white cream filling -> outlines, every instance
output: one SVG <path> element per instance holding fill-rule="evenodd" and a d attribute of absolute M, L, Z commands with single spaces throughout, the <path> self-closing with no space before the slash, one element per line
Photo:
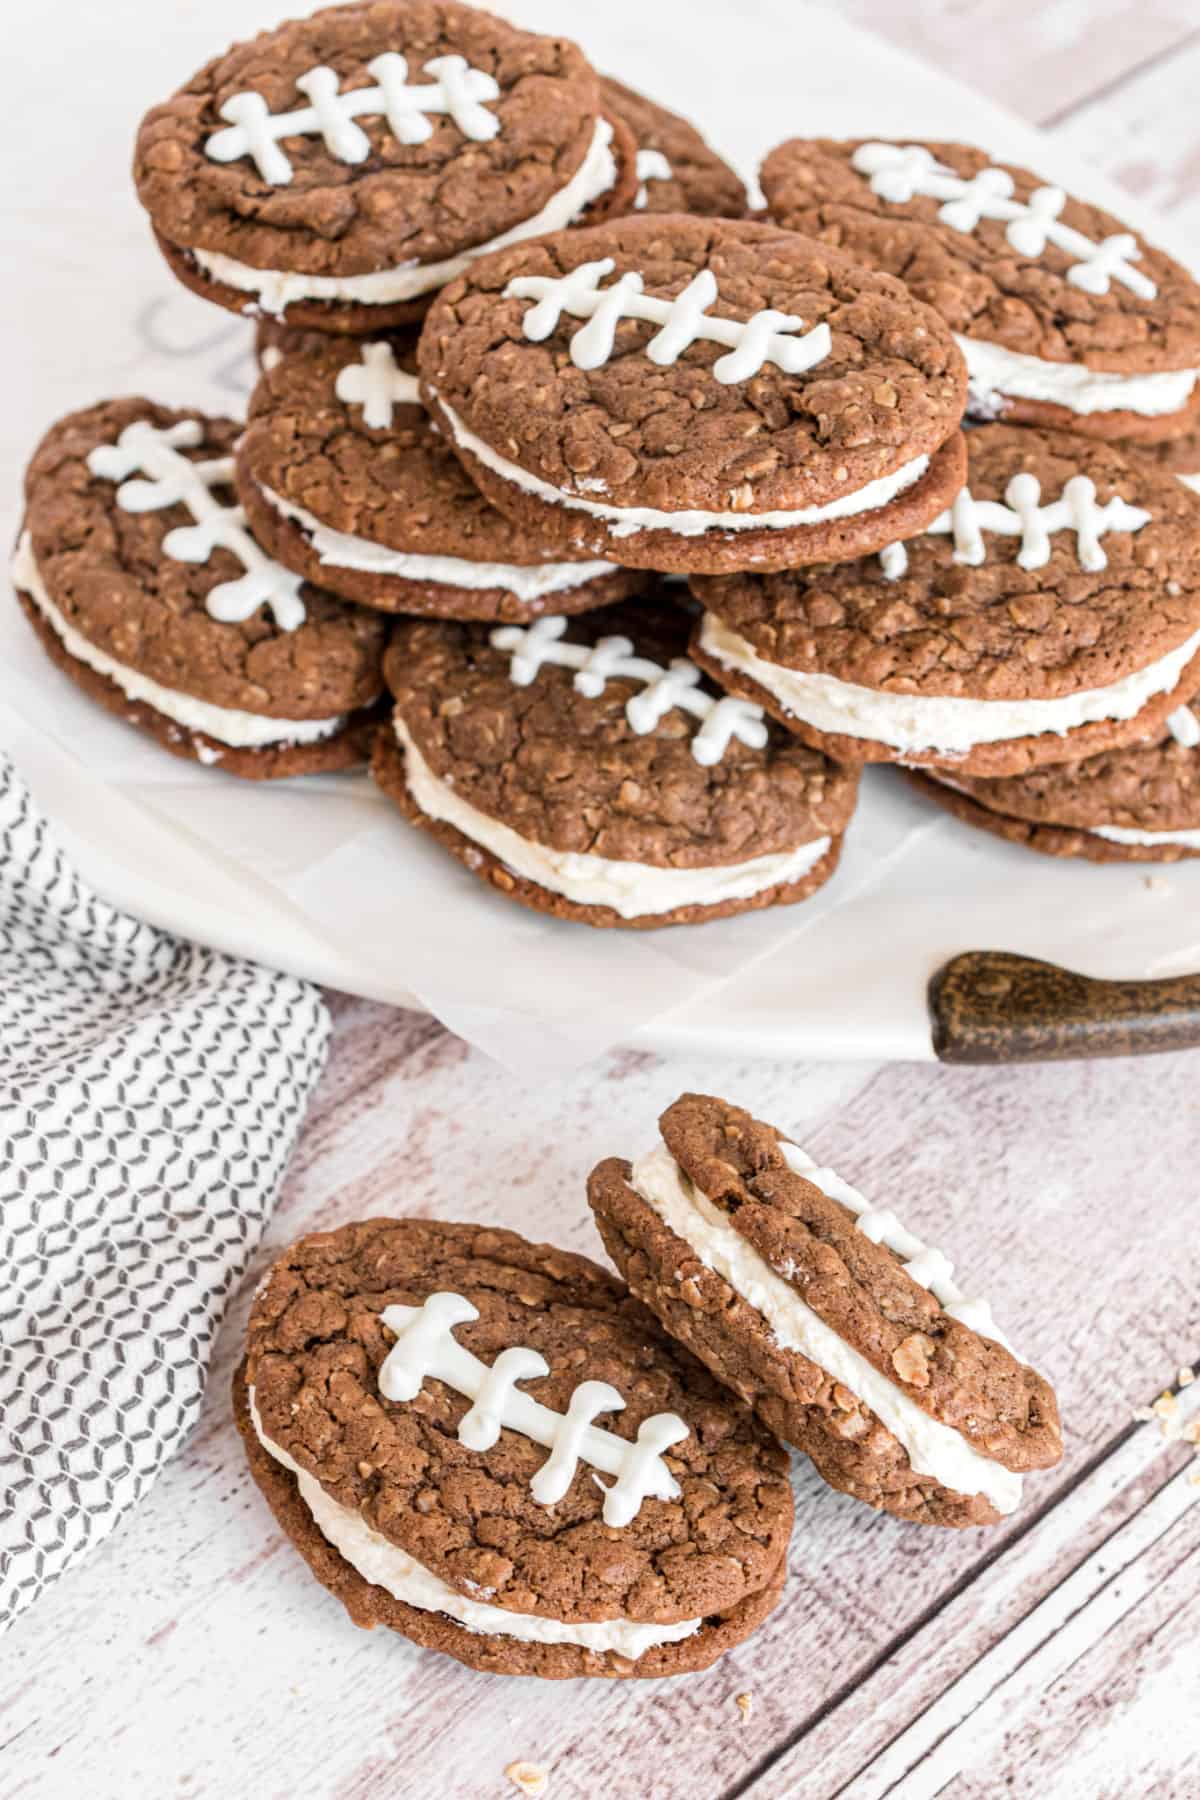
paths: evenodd
<path fill-rule="evenodd" d="M 1121 845 L 1152 847 L 1176 845 L 1191 849 L 1200 850 L 1200 829 L 1188 829 L 1176 831 L 1150 832 L 1115 826 L 1094 826 L 1086 828 L 1091 834 Z"/>
<path fill-rule="evenodd" d="M 616 572 L 616 565 L 603 561 L 516 566 L 444 555 L 403 552 L 324 525 L 314 515 L 259 483 L 260 493 L 277 512 L 301 526 L 323 565 L 415 581 L 443 583 L 471 590 L 502 588 L 527 603 Z"/>
<path fill-rule="evenodd" d="M 634 1661 L 657 1645 L 680 1642 L 696 1633 L 704 1622 L 699 1618 L 666 1625 L 652 1625 L 622 1618 L 595 1623 L 567 1624 L 553 1619 L 510 1611 L 467 1598 L 369 1526 L 360 1514 L 332 1499 L 317 1480 L 266 1436 L 251 1388 L 248 1402 L 256 1436 L 270 1455 L 296 1477 L 300 1495 L 322 1534 L 362 1578 L 418 1610 L 444 1614 L 476 1635 L 505 1636 L 525 1642 L 577 1645 L 595 1653 L 612 1652 Z"/>
<path fill-rule="evenodd" d="M 225 708 L 167 688 L 110 657 L 79 633 L 58 610 L 44 585 L 33 554 L 29 532 L 23 533 L 13 559 L 12 576 L 15 586 L 30 597 L 73 657 L 117 684 L 131 701 L 143 702 L 185 729 L 201 733 L 233 748 L 259 748 L 279 744 L 318 742 L 335 734 L 344 723 L 344 717 L 299 721 L 271 718 L 240 710 Z"/>
<path fill-rule="evenodd" d="M 988 411 L 1001 410 L 1004 396 L 1059 404 L 1080 415 L 1126 409 L 1144 416 L 1160 416 L 1176 412 L 1186 405 L 1200 375 L 1200 369 L 1154 372 L 1133 376 L 1093 370 L 1081 364 L 1055 362 L 1012 351 L 995 343 L 955 334 L 966 361 L 972 402 Z"/>
<path fill-rule="evenodd" d="M 222 253 L 191 247 L 185 251 L 210 278 L 256 296 L 263 311 L 280 316 L 288 305 L 301 300 L 348 301 L 360 304 L 389 304 L 423 296 L 457 278 L 479 257 L 521 241 L 561 230 L 614 185 L 618 170 L 611 148 L 613 129 L 605 120 L 598 120 L 588 153 L 570 181 L 536 215 L 496 237 L 441 262 L 412 262 L 358 276 L 323 276 L 250 267 Z"/>
<path fill-rule="evenodd" d="M 704 1265 L 725 1280 L 744 1301 L 762 1315 L 779 1346 L 807 1357 L 870 1409 L 903 1448 L 913 1470 L 964 1496 L 981 1494 L 1002 1514 L 1012 1513 L 1020 1502 L 1022 1478 L 976 1450 L 963 1435 L 930 1416 L 808 1307 L 793 1288 L 766 1263 L 710 1201 L 685 1176 L 667 1148 L 661 1144 L 633 1165 L 630 1184 L 676 1235 L 688 1244 Z"/>
<path fill-rule="evenodd" d="M 711 512 L 700 510 L 663 511 L 649 508 L 626 508 L 607 505 L 565 492 L 502 457 L 467 428 L 455 411 L 443 398 L 437 401 L 458 445 L 499 476 L 543 500 L 585 513 L 608 523 L 611 534 L 619 539 L 644 530 L 665 530 L 685 537 L 696 536 L 710 530 L 790 529 L 878 510 L 922 478 L 928 467 L 929 457 L 921 455 L 886 477 L 882 477 L 828 505 L 792 511 L 744 512 Z M 437 398 L 436 389 L 430 389 L 430 397 Z"/>
<path fill-rule="evenodd" d="M 947 754 L 965 753 L 978 745 L 1046 734 L 1062 735 L 1092 721 L 1132 719 L 1154 696 L 1173 690 L 1186 666 L 1200 650 L 1200 632 L 1159 660 L 1109 686 L 1050 700 L 984 701 L 954 697 L 926 697 L 885 692 L 841 681 L 831 676 L 787 669 L 761 659 L 746 640 L 710 612 L 701 623 L 700 646 L 719 663 L 753 678 L 791 714 L 818 730 L 879 742 L 906 753 L 936 751 Z"/>
<path fill-rule="evenodd" d="M 395 733 L 404 750 L 407 787 L 418 805 L 430 818 L 447 823 L 498 858 L 510 871 L 579 905 L 607 906 L 624 919 L 665 914 L 681 907 L 747 899 L 777 885 L 794 883 L 808 873 L 830 849 L 832 839 L 824 837 L 791 851 L 770 854 L 742 863 L 695 870 L 662 868 L 590 854 L 558 851 L 524 838 L 508 826 L 476 809 L 433 773 L 421 755 L 402 720 L 396 718 Z"/>

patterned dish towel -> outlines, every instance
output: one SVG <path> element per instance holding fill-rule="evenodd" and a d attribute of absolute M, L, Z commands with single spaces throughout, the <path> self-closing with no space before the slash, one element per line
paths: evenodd
<path fill-rule="evenodd" d="M 43 1588 L 104 1538 L 150 1486 L 198 1416 L 210 1350 L 227 1298 L 260 1241 L 326 1051 L 330 1021 L 316 990 L 303 982 L 179 941 L 114 910 L 80 882 L 10 763 L 0 756 L 0 1228 L 4 1273 L 0 1310 L 0 1630 L 33 1601 Z"/>

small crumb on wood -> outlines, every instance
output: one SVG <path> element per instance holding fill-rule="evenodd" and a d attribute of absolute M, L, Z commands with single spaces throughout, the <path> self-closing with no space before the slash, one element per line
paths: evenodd
<path fill-rule="evenodd" d="M 1143 885 L 1148 892 L 1165 897 L 1172 892 L 1171 885 L 1165 878 L 1159 875 L 1150 875 L 1143 878 Z"/>
<path fill-rule="evenodd" d="M 515 1761 L 507 1766 L 504 1772 L 509 1781 L 530 1800 L 539 1800 L 547 1791 L 549 1783 L 549 1773 L 540 1766 L 528 1761 Z"/>
<path fill-rule="evenodd" d="M 743 1723 L 749 1722 L 753 1708 L 753 1695 L 749 1692 L 744 1692 L 735 1696 L 735 1703 L 740 1712 Z"/>

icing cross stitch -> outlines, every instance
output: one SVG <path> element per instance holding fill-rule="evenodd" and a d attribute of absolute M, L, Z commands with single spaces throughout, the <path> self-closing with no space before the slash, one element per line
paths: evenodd
<path fill-rule="evenodd" d="M 1024 204 L 1013 198 L 1014 181 L 1003 169 L 984 168 L 968 181 L 939 163 L 925 147 L 872 142 L 859 146 L 851 158 L 853 168 L 870 177 L 870 189 L 885 201 L 901 205 L 920 195 L 944 201 L 937 216 L 954 229 L 969 235 L 983 219 L 1005 221 L 1007 242 L 1022 256 L 1040 257 L 1049 241 L 1079 259 L 1067 270 L 1066 281 L 1092 295 L 1106 295 L 1114 278 L 1142 299 L 1156 299 L 1157 285 L 1132 263 L 1142 255 L 1136 239 L 1131 233 L 1114 234 L 1097 243 L 1063 222 L 1060 215 L 1068 197 L 1060 187 L 1038 187 Z"/>
<path fill-rule="evenodd" d="M 634 654 L 633 641 L 621 636 L 602 637 L 592 647 L 561 642 L 568 621 L 560 615 L 539 619 L 531 628 L 499 627 L 489 637 L 494 648 L 511 653 L 510 679 L 517 686 L 530 686 L 544 663 L 575 669 L 574 688 L 586 698 L 599 698 L 609 679 L 626 677 L 646 683 L 643 691 L 630 697 L 625 706 L 626 719 L 636 735 L 646 735 L 675 706 L 703 721 L 691 742 L 693 760 L 706 767 L 717 765 L 734 737 L 751 748 L 765 748 L 768 734 L 761 706 L 729 695 L 718 700 L 700 688 L 701 670 L 687 658 L 674 658 L 668 669 Z"/>
<path fill-rule="evenodd" d="M 639 185 L 634 204 L 635 210 L 644 210 L 648 203 L 647 184 L 651 181 L 670 180 L 674 176 L 671 164 L 662 152 L 654 149 L 639 149 L 636 156 L 636 173 Z"/>
<path fill-rule="evenodd" d="M 1022 538 L 1017 563 L 1028 571 L 1045 566 L 1051 557 L 1050 535 L 1063 529 L 1076 533 L 1078 562 L 1085 571 L 1096 573 L 1107 567 L 1107 558 L 1099 539 L 1107 532 L 1137 532 L 1150 521 L 1152 514 L 1115 497 L 1102 506 L 1097 506 L 1095 482 L 1083 474 L 1068 479 L 1058 500 L 1042 506 L 1040 482 L 1032 473 L 1023 470 L 1011 479 L 1005 491 L 1005 503 L 975 500 L 967 487 L 962 488 L 952 504 L 926 528 L 927 534 L 948 534 L 954 538 L 954 562 L 977 567 L 986 561 L 985 531 Z M 904 543 L 893 543 L 879 554 L 885 580 L 897 580 L 907 572 L 908 561 Z"/>
<path fill-rule="evenodd" d="M 987 1300 L 966 1298 L 953 1280 L 953 1265 L 940 1250 L 928 1246 L 903 1226 L 891 1209 L 872 1208 L 865 1198 L 828 1167 L 820 1166 L 796 1144 L 780 1139 L 779 1147 L 789 1168 L 814 1184 L 829 1197 L 848 1207 L 856 1216 L 856 1227 L 872 1242 L 886 1247 L 905 1259 L 903 1266 L 909 1277 L 931 1293 L 948 1316 L 1011 1350 L 1012 1346 L 996 1326 Z"/>
<path fill-rule="evenodd" d="M 246 514 L 240 506 L 221 506 L 210 490 L 233 485 L 233 458 L 193 461 L 180 454 L 180 449 L 200 447 L 205 438 L 199 421 L 185 420 L 161 430 L 143 419 L 125 427 L 116 444 L 94 448 L 87 460 L 91 474 L 120 483 L 116 496 L 119 507 L 130 513 L 156 511 L 182 503 L 196 523 L 174 528 L 163 537 L 162 550 L 168 558 L 187 563 L 204 563 L 218 546 L 231 552 L 247 571 L 242 577 L 216 585 L 207 596 L 206 607 L 211 617 L 225 623 L 248 620 L 261 604 L 269 607 L 280 629 L 289 633 L 304 623 L 307 612 L 299 591 L 303 580 L 265 555 L 246 528 Z"/>
<path fill-rule="evenodd" d="M 633 1443 L 592 1423 L 599 1415 L 625 1410 L 624 1397 L 608 1383 L 586 1380 L 573 1390 L 566 1414 L 558 1414 L 517 1389 L 516 1382 L 550 1375 L 550 1367 L 538 1352 L 521 1346 L 503 1350 L 490 1367 L 454 1339 L 453 1327 L 479 1318 L 479 1311 L 465 1296 L 437 1292 L 418 1307 L 395 1304 L 382 1311 L 381 1322 L 398 1336 L 379 1371 L 379 1386 L 384 1398 L 398 1403 L 414 1400 L 430 1375 L 474 1402 L 459 1424 L 457 1436 L 468 1449 L 482 1453 L 494 1446 L 504 1428 L 520 1433 L 552 1452 L 532 1478 L 531 1491 L 537 1503 L 551 1507 L 566 1495 L 580 1461 L 616 1478 L 605 1490 L 603 1521 L 618 1529 L 633 1521 L 646 1498 L 677 1499 L 681 1489 L 660 1454 L 689 1436 L 689 1428 L 677 1414 L 664 1413 L 645 1418 Z"/>
<path fill-rule="evenodd" d="M 712 374 L 722 384 L 737 383 L 757 374 L 768 361 L 790 374 L 802 373 L 829 356 L 832 345 L 829 327 L 822 323 L 799 337 L 784 335 L 801 330 L 803 319 L 771 309 L 763 309 L 744 322 L 713 317 L 706 311 L 718 298 L 718 283 L 710 270 L 701 270 L 672 302 L 644 294 L 642 274 L 628 271 L 605 290 L 600 282 L 616 270 L 613 258 L 586 263 L 561 278 L 522 276 L 510 281 L 503 296 L 536 301 L 523 318 L 524 336 L 538 343 L 553 334 L 563 314 L 589 321 L 570 338 L 570 358 L 579 369 L 590 370 L 604 365 L 613 353 L 617 325 L 628 318 L 661 326 L 645 347 L 645 354 L 659 366 L 672 366 L 689 346 L 700 339 L 727 345 L 730 351 L 713 365 Z"/>
<path fill-rule="evenodd" d="M 355 121 L 359 116 L 384 115 L 397 142 L 411 146 L 427 141 L 434 130 L 425 114 L 447 114 L 466 137 L 481 142 L 496 137 L 501 121 L 481 103 L 500 99 L 500 88 L 492 76 L 469 65 L 459 54 L 434 58 L 424 64 L 424 72 L 435 79 L 428 85 L 408 86 L 408 60 L 398 52 L 384 52 L 365 65 L 378 85 L 339 91 L 339 76 L 324 64 L 307 71 L 294 84 L 311 104 L 287 113 L 272 114 L 264 97 L 252 89 L 232 96 L 220 107 L 220 116 L 229 123 L 206 140 L 203 150 L 210 159 L 227 164 L 249 155 L 262 178 L 273 185 L 287 185 L 294 171 L 278 140 L 289 136 L 320 135 L 330 155 L 354 165 L 368 159 L 370 140 Z"/>
<path fill-rule="evenodd" d="M 362 405 L 364 425 L 373 429 L 388 429 L 392 426 L 394 406 L 398 404 L 420 404 L 418 378 L 398 368 L 390 343 L 372 342 L 362 345 L 360 363 L 347 365 L 339 372 L 335 385 L 337 397 L 347 403 Z"/>

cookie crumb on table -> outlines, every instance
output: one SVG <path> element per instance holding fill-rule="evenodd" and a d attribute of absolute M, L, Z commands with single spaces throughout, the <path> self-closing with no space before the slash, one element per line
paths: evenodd
<path fill-rule="evenodd" d="M 549 1781 L 548 1772 L 538 1765 L 527 1761 L 515 1761 L 507 1766 L 504 1773 L 512 1784 L 531 1800 L 537 1800 L 547 1792 Z"/>
<path fill-rule="evenodd" d="M 735 1703 L 741 1714 L 743 1724 L 748 1722 L 752 1714 L 753 1706 L 753 1695 L 747 1691 L 735 1696 Z"/>

